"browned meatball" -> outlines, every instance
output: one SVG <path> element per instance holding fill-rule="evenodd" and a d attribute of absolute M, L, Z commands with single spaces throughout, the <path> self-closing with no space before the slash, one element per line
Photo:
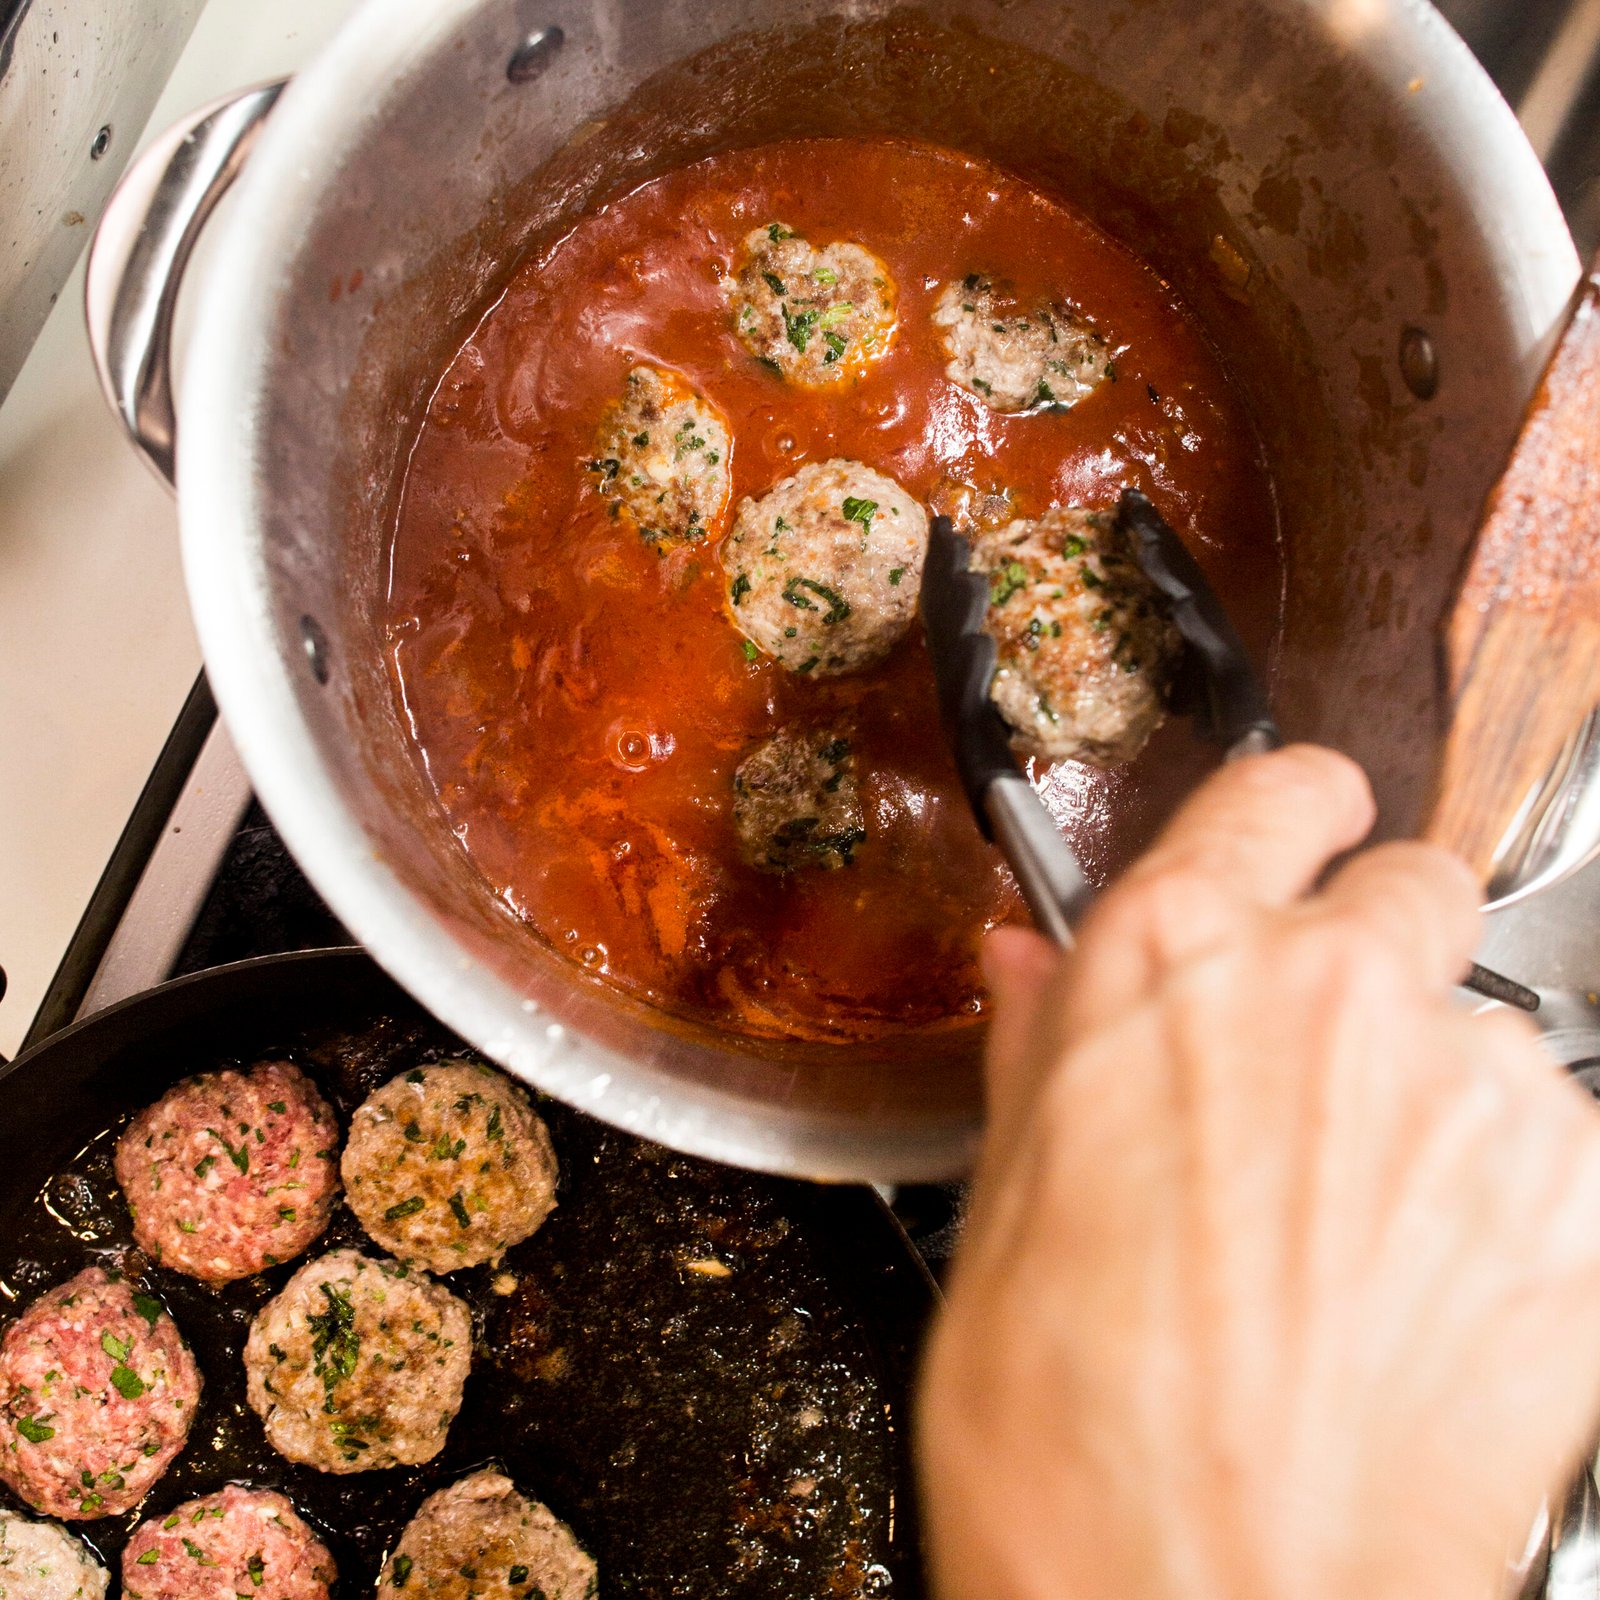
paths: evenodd
<path fill-rule="evenodd" d="M 850 740 L 829 731 L 799 732 L 785 728 L 756 746 L 738 766 L 734 780 L 734 819 L 742 859 L 759 870 L 780 873 L 806 867 L 833 868 L 849 864 L 866 834 Z"/>
<path fill-rule="evenodd" d="M 548 1133 L 524 1090 L 500 1073 L 468 1061 L 421 1065 L 395 1077 L 368 1097 L 353 1116 L 342 1168 L 349 1204 L 372 1239 L 398 1257 L 443 1273 L 493 1260 L 535 1231 L 556 1206 L 557 1163 Z"/>
<path fill-rule="evenodd" d="M 1109 513 L 1059 508 L 1036 520 L 1020 519 L 979 537 L 972 551 L 972 567 L 990 574 L 991 602 L 984 624 L 997 642 L 998 660 L 990 695 L 1012 729 L 1018 751 L 1049 761 L 1077 760 L 1104 767 L 1131 760 L 1164 718 L 1165 696 L 1181 643 L 1160 596 L 1137 563 L 1128 540 Z"/>

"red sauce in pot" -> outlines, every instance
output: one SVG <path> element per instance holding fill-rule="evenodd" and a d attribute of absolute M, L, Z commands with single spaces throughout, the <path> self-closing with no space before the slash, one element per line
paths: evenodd
<path fill-rule="evenodd" d="M 1127 482 L 1144 488 L 1189 541 L 1263 660 L 1277 635 L 1282 576 L 1270 486 L 1251 425 L 1215 351 L 1163 281 L 1085 218 L 989 165 L 923 144 L 873 139 L 795 141 L 719 155 L 660 178 L 595 212 L 518 273 L 442 378 L 415 446 L 393 544 L 387 631 L 394 682 L 445 818 L 487 882 L 544 939 L 593 972 L 669 1011 L 745 1033 L 858 1040 L 972 1019 L 983 1007 L 976 952 L 983 931 L 1024 915 L 1010 874 L 973 825 L 939 729 L 929 664 L 914 632 L 881 668 L 820 681 L 748 659 L 723 606 L 727 587 L 714 540 L 660 554 L 609 515 L 587 469 L 601 415 L 639 361 L 676 369 L 723 409 L 731 423 L 733 496 L 760 495 L 804 462 L 848 456 L 892 476 L 925 503 L 951 480 L 1008 487 L 1020 516 L 1060 503 L 1109 507 Z M 793 388 L 756 363 L 736 338 L 720 286 L 747 232 L 778 219 L 815 244 L 856 240 L 885 261 L 900 291 L 893 348 L 855 382 L 824 391 Z M 950 381 L 930 311 L 942 285 L 976 270 L 1076 305 L 1109 339 L 1117 375 L 1068 413 L 999 417 Z M 787 721 L 849 725 L 870 835 L 846 869 L 773 876 L 740 863 L 731 821 L 732 772 L 752 744 Z M 1070 765 L 1040 776 L 1043 790 L 1095 876 L 1105 876 L 1140 846 L 1209 760 L 1181 728 L 1167 728 L 1135 764 L 1109 775 Z"/>

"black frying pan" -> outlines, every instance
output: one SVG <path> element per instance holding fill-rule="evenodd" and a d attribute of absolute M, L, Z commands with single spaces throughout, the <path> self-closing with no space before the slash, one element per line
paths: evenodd
<path fill-rule="evenodd" d="M 922 1592 L 906 1434 L 915 1347 L 937 1292 L 897 1224 L 870 1189 L 811 1187 L 680 1157 L 542 1101 L 563 1171 L 557 1213 L 501 1264 L 517 1287 L 484 1266 L 446 1280 L 474 1309 L 475 1359 L 463 1406 L 441 1455 L 422 1467 L 331 1477 L 277 1457 L 245 1403 L 241 1351 L 250 1317 L 306 1257 L 217 1291 L 145 1262 L 134 1249 L 110 1161 L 116 1132 L 128 1117 L 186 1074 L 280 1053 L 302 1063 L 344 1119 L 371 1088 L 419 1059 L 469 1053 L 355 950 L 264 957 L 175 981 L 59 1033 L 0 1071 L 5 1157 L 0 1172 L 0 1289 L 13 1311 L 92 1261 L 115 1262 L 164 1297 L 199 1360 L 207 1385 L 187 1447 L 138 1512 L 77 1526 L 115 1569 L 133 1524 L 232 1479 L 283 1489 L 324 1536 L 339 1563 L 341 1600 L 371 1592 L 385 1552 L 426 1493 L 493 1461 L 573 1526 L 599 1563 L 603 1595 L 808 1600 Z M 314 1250 L 366 1241 L 343 1206 Z M 715 1259 L 733 1268 L 725 1278 L 686 1269 L 686 1261 Z"/>

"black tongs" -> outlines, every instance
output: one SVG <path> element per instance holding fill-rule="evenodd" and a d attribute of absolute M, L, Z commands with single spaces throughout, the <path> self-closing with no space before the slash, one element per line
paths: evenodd
<path fill-rule="evenodd" d="M 982 625 L 990 603 L 990 575 L 970 568 L 970 547 L 946 516 L 932 521 L 920 606 L 945 729 L 972 812 L 984 836 L 997 844 L 1011 866 L 1037 927 L 1065 947 L 1094 896 L 1077 859 L 1016 761 L 1007 726 L 989 695 L 997 658 L 995 641 Z M 1275 749 L 1283 743 L 1266 691 L 1226 610 L 1181 540 L 1144 494 L 1130 487 L 1120 497 L 1115 517 L 1146 576 L 1165 597 L 1184 646 L 1171 697 L 1174 711 L 1190 717 L 1200 735 L 1223 747 L 1225 760 Z M 1462 986 L 1528 1011 L 1538 1009 L 1538 994 L 1474 963 Z"/>

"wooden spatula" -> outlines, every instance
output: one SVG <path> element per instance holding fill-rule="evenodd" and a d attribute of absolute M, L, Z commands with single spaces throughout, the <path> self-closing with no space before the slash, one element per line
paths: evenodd
<path fill-rule="evenodd" d="M 1572 315 L 1548 363 L 1505 471 L 1489 497 L 1486 514 L 1444 637 L 1451 719 L 1440 762 L 1427 836 L 1460 853 L 1487 884 L 1497 849 L 1530 791 L 1543 779 L 1586 714 L 1600 701 L 1600 265 L 1598 259 L 1579 292 Z"/>

